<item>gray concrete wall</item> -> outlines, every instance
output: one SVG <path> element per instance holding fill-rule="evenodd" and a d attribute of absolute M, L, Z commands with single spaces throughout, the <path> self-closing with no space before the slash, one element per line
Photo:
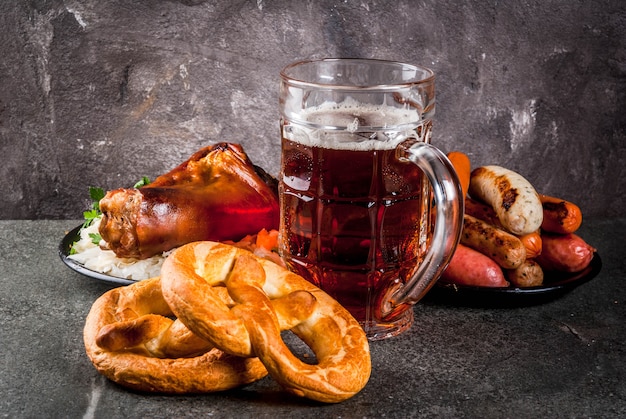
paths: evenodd
<path fill-rule="evenodd" d="M 319 1 L 259 0 L 134 0 L 3 0 L 0 15 L 0 219 L 80 218 L 87 202 L 89 185 L 111 188 L 130 185 L 145 175 L 152 178 L 174 167 L 200 147 L 220 141 L 240 142 L 253 160 L 274 175 L 279 164 L 277 112 L 277 72 L 291 61 L 310 57 L 353 56 L 400 60 L 430 66 L 437 74 L 437 111 L 433 141 L 445 151 L 459 149 L 468 153 L 474 165 L 499 164 L 521 172 L 542 192 L 555 194 L 577 202 L 588 216 L 620 216 L 626 204 L 625 162 L 626 158 L 626 10 L 621 0 L 484 1 L 398 0 Z"/>

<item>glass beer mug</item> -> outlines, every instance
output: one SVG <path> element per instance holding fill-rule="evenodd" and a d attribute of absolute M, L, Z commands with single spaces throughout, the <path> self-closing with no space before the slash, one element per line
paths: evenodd
<path fill-rule="evenodd" d="M 463 218 L 463 202 L 457 175 L 444 153 L 430 144 L 432 121 L 435 109 L 434 74 L 429 69 L 404 63 L 366 59 L 322 59 L 294 63 L 282 69 L 279 94 L 281 118 L 281 168 L 279 179 L 281 214 L 279 252 L 289 268 L 324 290 L 348 309 L 361 324 L 371 341 L 394 336 L 410 328 L 413 321 L 412 305 L 419 301 L 432 286 L 448 263 L 460 238 Z"/>

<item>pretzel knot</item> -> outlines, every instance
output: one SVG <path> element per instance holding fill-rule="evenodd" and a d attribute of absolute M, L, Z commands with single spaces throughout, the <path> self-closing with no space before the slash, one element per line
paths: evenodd
<path fill-rule="evenodd" d="M 368 381 L 371 370 L 371 363 L 367 338 L 359 323 L 335 300 L 303 278 L 272 262 L 262 259 L 243 249 L 215 242 L 196 242 L 178 248 L 163 263 L 161 274 L 163 296 L 175 315 L 196 335 L 212 343 L 224 352 L 241 357 L 258 357 L 271 375 L 288 392 L 322 402 L 337 402 L 347 399 L 361 390 Z M 317 364 L 302 363 L 282 341 L 281 330 L 290 330 L 312 349 L 317 359 Z"/>
<path fill-rule="evenodd" d="M 179 319 L 173 320 L 173 313 L 163 298 L 160 278 L 153 278 L 108 291 L 95 301 L 86 319 L 83 336 L 87 354 L 98 371 L 119 384 L 136 390 L 169 393 L 185 393 L 208 392 L 225 390 L 253 382 L 267 375 L 267 371 L 258 358 L 243 358 L 230 355 L 216 348 L 209 342 L 192 333 Z"/>

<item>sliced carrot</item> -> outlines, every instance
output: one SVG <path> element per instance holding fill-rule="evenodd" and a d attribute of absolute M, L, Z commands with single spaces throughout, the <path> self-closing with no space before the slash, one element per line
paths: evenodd
<path fill-rule="evenodd" d="M 526 255 L 527 259 L 535 258 L 541 254 L 542 248 L 542 239 L 539 230 L 519 237 L 526 249 Z"/>
<path fill-rule="evenodd" d="M 541 226 L 542 230 L 553 233 L 564 234 L 574 233 L 580 226 L 582 222 L 582 213 L 579 207 L 571 202 L 556 197 L 540 194 L 539 195 L 543 208 L 543 221 Z"/>
<path fill-rule="evenodd" d="M 463 197 L 467 196 L 468 188 L 469 190 L 471 167 L 471 163 L 469 157 L 465 153 L 458 151 L 452 151 L 446 154 L 448 158 L 452 164 L 456 172 L 460 182 L 463 195 Z"/>
<path fill-rule="evenodd" d="M 263 248 L 270 251 L 274 250 L 278 248 L 278 230 L 273 230 L 267 231 L 266 229 L 262 229 L 262 230 L 258 232 L 256 240 L 256 246 Z"/>

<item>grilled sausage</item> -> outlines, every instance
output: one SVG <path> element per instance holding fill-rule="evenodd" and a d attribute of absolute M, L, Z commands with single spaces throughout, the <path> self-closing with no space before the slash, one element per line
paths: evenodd
<path fill-rule="evenodd" d="M 502 225 L 511 233 L 518 235 L 528 234 L 539 229 L 543 220 L 543 209 L 537 193 L 529 181 L 516 172 L 499 166 L 481 166 L 472 171 L 469 190 L 470 196 L 491 206 L 495 211 Z"/>
<path fill-rule="evenodd" d="M 573 233 L 579 228 L 582 223 L 582 213 L 579 207 L 571 202 L 558 198 L 546 195 L 540 194 L 539 195 L 543 208 L 543 221 L 541 226 L 542 230 L 554 233 L 564 234 Z"/>
<path fill-rule="evenodd" d="M 470 247 L 491 258 L 500 266 L 505 269 L 514 269 L 521 265 L 526 258 L 526 248 L 519 238 L 503 230 L 489 224 L 465 213 L 463 230 L 460 241 L 464 245 Z"/>
<path fill-rule="evenodd" d="M 543 270 L 539 264 L 534 259 L 526 259 L 517 269 L 505 270 L 506 277 L 512 285 L 520 288 L 538 286 L 543 284 L 544 275 Z"/>

